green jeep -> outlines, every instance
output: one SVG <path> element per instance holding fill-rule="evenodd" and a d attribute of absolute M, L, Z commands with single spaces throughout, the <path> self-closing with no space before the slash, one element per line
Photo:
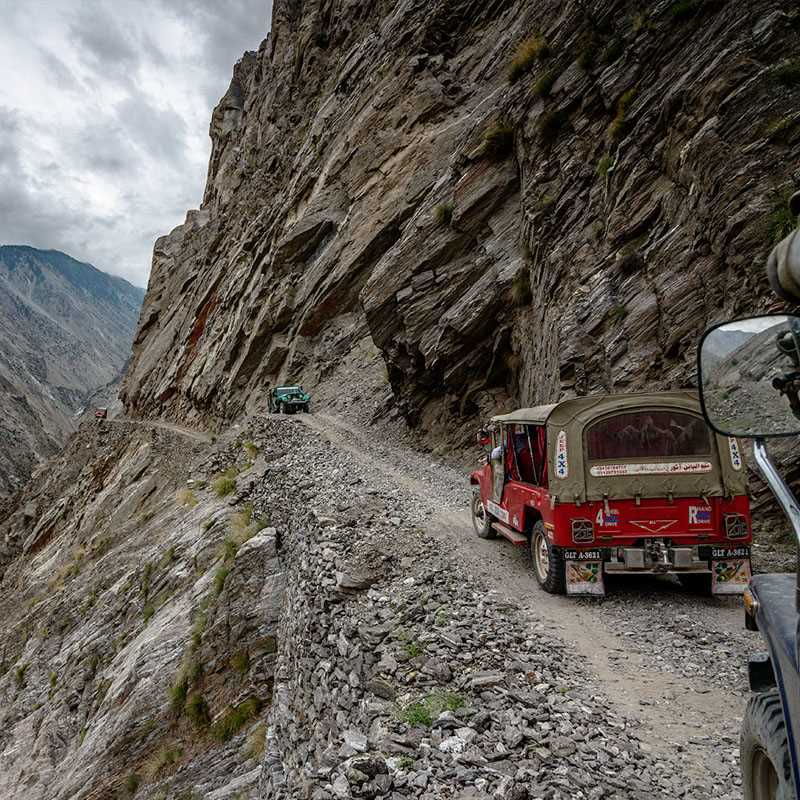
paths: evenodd
<path fill-rule="evenodd" d="M 275 387 L 269 395 L 268 406 L 270 413 L 278 413 L 291 414 L 300 411 L 307 413 L 310 408 L 310 396 L 303 391 L 302 387 L 296 386 L 286 386 L 282 387 Z"/>

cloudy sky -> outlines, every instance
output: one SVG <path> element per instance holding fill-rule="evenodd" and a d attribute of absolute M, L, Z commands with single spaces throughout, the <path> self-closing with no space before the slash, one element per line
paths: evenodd
<path fill-rule="evenodd" d="M 256 49 L 268 31 L 271 0 L 0 0 L 0 205 L 0 244 L 22 244 L 58 249 L 141 286 L 146 286 L 153 241 L 184 220 L 186 209 L 197 207 L 201 201 L 210 147 L 208 132 L 211 110 L 227 88 L 234 63 L 246 49 Z"/>

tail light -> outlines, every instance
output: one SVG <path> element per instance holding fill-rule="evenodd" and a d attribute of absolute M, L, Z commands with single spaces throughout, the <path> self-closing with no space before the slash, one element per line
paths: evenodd
<path fill-rule="evenodd" d="M 725 528 L 726 534 L 729 539 L 737 539 L 746 538 L 748 534 L 748 528 L 746 520 L 744 516 L 737 514 L 726 514 L 724 518 Z"/>
<path fill-rule="evenodd" d="M 594 534 L 593 525 L 590 520 L 582 519 L 576 519 L 571 522 L 572 540 L 575 543 L 585 543 L 594 541 Z"/>

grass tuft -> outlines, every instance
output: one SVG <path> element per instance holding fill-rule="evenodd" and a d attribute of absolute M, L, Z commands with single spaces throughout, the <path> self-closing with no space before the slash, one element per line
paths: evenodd
<path fill-rule="evenodd" d="M 562 111 L 553 111 L 542 115 L 539 120 L 538 127 L 541 138 L 547 144 L 553 143 L 566 123 L 568 118 L 566 113 Z"/>
<path fill-rule="evenodd" d="M 176 496 L 178 504 L 183 507 L 189 508 L 193 508 L 199 503 L 193 490 L 185 488 L 178 491 Z"/>
<path fill-rule="evenodd" d="M 606 314 L 606 319 L 613 323 L 617 323 L 622 322 L 629 313 L 627 308 L 623 305 L 618 305 L 611 308 Z"/>
<path fill-rule="evenodd" d="M 617 141 L 623 138 L 630 128 L 630 122 L 627 112 L 636 95 L 635 89 L 631 89 L 624 93 L 617 102 L 616 114 L 609 127 L 609 135 L 613 141 Z"/>
<path fill-rule="evenodd" d="M 514 129 L 506 123 L 500 120 L 496 120 L 487 129 L 483 136 L 483 143 L 481 149 L 481 155 L 494 161 L 502 161 L 509 157 L 513 151 L 514 141 Z"/>
<path fill-rule="evenodd" d="M 541 75 L 535 82 L 533 86 L 533 91 L 536 96 L 541 97 L 548 97 L 557 78 L 556 72 L 553 70 L 548 70 Z"/>
<path fill-rule="evenodd" d="M 240 650 L 233 654 L 230 660 L 231 667 L 236 671 L 243 674 L 249 670 L 250 666 L 250 661 L 248 652 L 245 650 Z"/>
<path fill-rule="evenodd" d="M 255 460 L 259 453 L 259 448 L 252 441 L 248 441 L 244 443 L 243 447 L 248 456 L 251 460 Z"/>
<path fill-rule="evenodd" d="M 218 497 L 228 496 L 234 492 L 236 488 L 236 479 L 225 474 L 214 479 L 211 484 L 212 489 Z"/>
<path fill-rule="evenodd" d="M 508 81 L 512 84 L 516 82 L 533 68 L 534 63 L 538 60 L 547 58 L 550 53 L 550 49 L 543 37 L 539 35 L 534 35 L 520 44 L 517 49 L 512 59 L 508 72 Z"/>
<path fill-rule="evenodd" d="M 795 59 L 787 61 L 773 69 L 771 75 L 772 79 L 777 83 L 785 87 L 790 88 L 800 85 L 800 59 Z"/>
<path fill-rule="evenodd" d="M 187 698 L 184 709 L 187 718 L 198 728 L 205 728 L 210 722 L 210 716 L 208 706 L 206 700 L 200 692 L 192 692 Z"/>
<path fill-rule="evenodd" d="M 28 668 L 27 664 L 23 663 L 18 666 L 15 671 L 15 683 L 18 689 L 25 688 L 26 684 L 26 673 Z"/>
<path fill-rule="evenodd" d="M 419 701 L 409 704 L 400 711 L 400 719 L 412 727 L 429 727 L 443 711 L 455 711 L 465 706 L 464 698 L 459 694 L 448 692 L 439 692 L 428 695 Z"/>
<path fill-rule="evenodd" d="M 256 697 L 251 697 L 233 708 L 226 714 L 212 725 L 210 732 L 212 737 L 219 742 L 227 742 L 249 721 L 256 717 L 261 708 L 261 701 Z"/>
<path fill-rule="evenodd" d="M 766 237 L 769 243 L 773 245 L 776 244 L 791 233 L 797 226 L 797 220 L 791 213 L 788 207 L 788 197 L 782 197 L 780 201 L 776 204 L 766 221 Z"/>
<path fill-rule="evenodd" d="M 230 573 L 230 568 L 226 566 L 220 566 L 216 571 L 214 576 L 213 583 L 214 592 L 215 596 L 219 596 L 223 590 L 227 578 Z"/>
<path fill-rule="evenodd" d="M 265 750 L 267 727 L 264 723 L 259 723 L 248 736 L 247 741 L 247 752 L 250 758 L 260 761 Z"/>
<path fill-rule="evenodd" d="M 601 158 L 598 162 L 596 170 L 598 175 L 603 178 L 606 178 L 613 164 L 613 157 L 608 153 L 601 157 Z"/>
<path fill-rule="evenodd" d="M 512 300 L 516 306 L 520 307 L 529 305 L 533 298 L 527 269 L 520 269 L 515 275 L 512 281 L 511 288 L 511 294 Z"/>
<path fill-rule="evenodd" d="M 433 208 L 433 216 L 435 220 L 440 226 L 449 227 L 452 223 L 453 214 L 454 208 L 452 203 L 441 203 Z"/>

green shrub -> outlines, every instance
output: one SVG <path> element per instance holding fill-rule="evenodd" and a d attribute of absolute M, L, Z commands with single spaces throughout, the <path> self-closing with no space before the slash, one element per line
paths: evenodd
<path fill-rule="evenodd" d="M 547 144 L 553 143 L 566 123 L 568 118 L 566 113 L 562 111 L 554 111 L 543 114 L 540 118 L 538 124 L 539 133 L 543 141 Z"/>
<path fill-rule="evenodd" d="M 220 742 L 227 742 L 249 721 L 256 717 L 261 708 L 261 701 L 256 697 L 250 697 L 232 709 L 220 719 L 213 724 L 210 731 L 213 738 Z"/>
<path fill-rule="evenodd" d="M 436 222 L 443 227 L 449 227 L 452 222 L 454 208 L 452 203 L 443 203 L 436 206 L 433 210 L 433 215 Z"/>
<path fill-rule="evenodd" d="M 414 641 L 409 641 L 406 645 L 405 649 L 409 657 L 413 658 L 417 657 L 423 653 L 423 648 L 418 642 Z"/>
<path fill-rule="evenodd" d="M 762 135 L 769 140 L 774 142 L 787 143 L 796 127 L 800 121 L 796 118 L 792 117 L 781 117 L 773 120 L 763 125 L 761 129 Z"/>
<path fill-rule="evenodd" d="M 549 48 L 545 40 L 539 35 L 535 35 L 521 43 L 517 49 L 512 59 L 508 72 L 508 81 L 513 84 L 530 71 L 537 60 L 547 58 L 550 52 Z"/>
<path fill-rule="evenodd" d="M 18 665 L 15 671 L 15 682 L 18 689 L 23 689 L 26 685 L 26 673 L 28 668 L 28 664 L 23 663 L 23 664 Z"/>
<path fill-rule="evenodd" d="M 633 101 L 636 95 L 635 89 L 631 89 L 624 93 L 617 102 L 617 107 L 615 116 L 609 128 L 609 135 L 613 141 L 618 141 L 629 131 L 630 123 L 627 114 L 630 105 Z"/>
<path fill-rule="evenodd" d="M 49 677 L 50 687 L 55 690 L 57 683 L 57 679 L 58 677 L 56 672 L 55 671 L 51 671 Z"/>
<path fill-rule="evenodd" d="M 407 724 L 413 727 L 422 726 L 429 727 L 436 718 L 444 711 L 455 711 L 465 706 L 464 698 L 456 693 L 446 692 L 439 692 L 428 695 L 419 701 L 410 704 L 401 710 L 400 717 Z"/>
<path fill-rule="evenodd" d="M 128 775 L 124 782 L 123 787 L 127 797 L 133 797 L 136 793 L 140 785 L 141 780 L 138 774 L 134 773 Z"/>
<path fill-rule="evenodd" d="M 167 768 L 175 765 L 179 760 L 182 754 L 182 750 L 178 748 L 163 747 L 158 753 L 153 764 L 153 771 L 155 775 Z"/>
<path fill-rule="evenodd" d="M 205 727 L 210 723 L 210 716 L 208 706 L 206 701 L 202 694 L 198 692 L 192 692 L 187 698 L 184 709 L 188 719 L 198 728 Z"/>
<path fill-rule="evenodd" d="M 772 70 L 771 76 L 774 81 L 780 85 L 791 88 L 800 84 L 800 59 L 795 59 L 790 61 L 785 62 Z"/>
<path fill-rule="evenodd" d="M 692 17 L 699 11 L 702 4 L 702 0 L 677 0 L 668 10 L 668 14 L 674 21 L 683 21 Z"/>
<path fill-rule="evenodd" d="M 230 567 L 222 566 L 217 569 L 214 576 L 213 583 L 214 592 L 215 596 L 219 596 L 223 590 L 227 578 L 230 572 Z"/>
<path fill-rule="evenodd" d="M 596 170 L 598 175 L 603 178 L 606 177 L 613 164 L 613 157 L 609 154 L 605 154 L 598 162 Z"/>
<path fill-rule="evenodd" d="M 788 198 L 783 197 L 775 206 L 767 219 L 766 226 L 766 236 L 770 244 L 776 244 L 791 233 L 797 227 L 797 220 L 791 213 L 788 207 Z"/>
<path fill-rule="evenodd" d="M 250 664 L 249 653 L 245 650 L 239 650 L 231 658 L 230 663 L 232 668 L 239 673 L 245 673 L 249 670 Z"/>
<path fill-rule="evenodd" d="M 516 306 L 520 307 L 529 305 L 533 298 L 527 269 L 523 268 L 516 273 L 512 281 L 511 288 L 511 294 L 512 300 Z"/>
<path fill-rule="evenodd" d="M 483 135 L 483 143 L 481 149 L 481 154 L 486 157 L 494 161 L 501 161 L 506 159 L 513 152 L 514 140 L 514 129 L 503 121 L 497 120 L 490 125 Z"/>
<path fill-rule="evenodd" d="M 213 480 L 211 484 L 213 490 L 218 497 L 228 496 L 234 492 L 236 488 L 236 479 L 227 475 L 222 475 Z"/>
<path fill-rule="evenodd" d="M 246 452 L 248 456 L 251 460 L 255 460 L 259 453 L 259 448 L 252 441 L 248 441 L 244 443 L 243 447 Z"/>
<path fill-rule="evenodd" d="M 542 74 L 536 81 L 533 86 L 533 91 L 536 96 L 541 97 L 548 97 L 557 78 L 556 72 L 553 70 L 549 70 Z"/>
<path fill-rule="evenodd" d="M 189 681 L 187 676 L 180 672 L 176 683 L 171 686 L 169 690 L 170 704 L 171 709 L 174 715 L 178 716 L 183 712 L 186 702 L 189 686 Z"/>
<path fill-rule="evenodd" d="M 649 15 L 645 12 L 640 12 L 633 17 L 632 26 L 632 33 L 637 34 L 644 30 L 651 31 L 655 29 L 655 26 Z"/>
<path fill-rule="evenodd" d="M 143 609 L 143 621 L 146 626 L 152 617 L 154 613 L 155 609 L 152 603 L 147 602 Z"/>

